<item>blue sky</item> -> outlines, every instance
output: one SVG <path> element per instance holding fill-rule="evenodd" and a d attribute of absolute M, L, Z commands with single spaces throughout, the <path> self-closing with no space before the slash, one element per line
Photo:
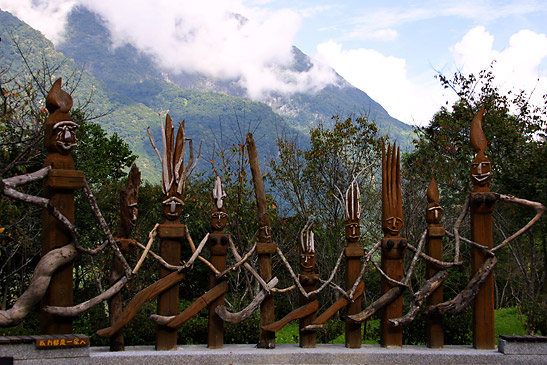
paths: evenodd
<path fill-rule="evenodd" d="M 450 75 L 457 71 L 477 73 L 495 60 L 494 72 L 502 90 L 523 89 L 533 93 L 532 101 L 543 104 L 542 95 L 547 94 L 547 1 L 514 1 L 324 1 L 212 0 L 192 1 L 160 0 L 113 0 L 108 2 L 97 0 L 0 0 L 0 8 L 11 12 L 42 32 L 56 44 L 62 43 L 65 15 L 76 5 L 85 6 L 101 15 L 113 35 L 114 47 L 128 42 L 154 57 L 160 66 L 171 71 L 198 71 L 222 78 L 239 78 L 251 98 L 267 100 L 268 91 L 287 92 L 318 90 L 333 81 L 333 76 L 326 65 L 330 65 L 351 83 L 364 91 L 385 107 L 392 116 L 411 124 L 426 124 L 440 106 L 455 99 L 454 93 L 442 89 L 434 76 L 438 72 Z M 314 66 L 306 75 L 295 75 L 282 66 L 290 65 L 292 44 L 314 58 Z M 244 15 L 246 22 L 234 21 L 234 13 Z"/>

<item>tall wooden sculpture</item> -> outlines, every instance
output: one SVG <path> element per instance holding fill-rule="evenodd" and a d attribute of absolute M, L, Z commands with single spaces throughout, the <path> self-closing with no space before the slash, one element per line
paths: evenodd
<path fill-rule="evenodd" d="M 345 213 L 346 223 L 345 227 L 346 245 L 345 251 L 346 263 L 346 290 L 351 290 L 360 273 L 361 265 L 361 259 L 364 255 L 364 249 L 359 245 L 360 231 L 360 193 L 358 184 L 353 182 L 346 192 L 345 203 Z M 345 335 L 345 346 L 349 348 L 360 348 L 362 340 L 361 329 L 361 324 L 346 318 Z M 358 314 L 361 310 L 361 298 L 360 296 L 346 306 L 346 315 Z"/>
<path fill-rule="evenodd" d="M 213 198 L 214 204 L 211 219 L 212 233 L 209 235 L 208 244 L 211 256 L 211 263 L 217 270 L 223 272 L 226 268 L 226 252 L 229 241 L 229 235 L 225 234 L 223 230 L 227 222 L 227 214 L 223 201 L 226 195 L 220 179 L 217 175 L 213 192 Z M 224 341 L 224 322 L 215 311 L 218 306 L 224 305 L 224 295 L 222 295 L 209 304 L 208 337 L 208 348 L 222 348 Z M 218 280 L 212 272 L 210 275 L 210 289 L 214 288 L 222 281 L 227 280 L 224 278 Z"/>
<path fill-rule="evenodd" d="M 269 217 L 264 184 L 258 160 L 258 155 L 253 135 L 248 133 L 246 139 L 249 157 L 249 161 L 252 173 L 257 203 L 257 212 L 259 227 L 259 242 L 256 249 L 258 255 L 259 271 L 260 275 L 264 281 L 269 282 L 272 278 L 271 255 L 277 252 L 277 245 L 272 241 L 270 219 Z M 261 321 L 260 319 L 261 330 L 257 347 L 262 348 L 275 348 L 275 332 L 262 328 L 275 321 L 274 300 L 273 294 L 269 293 L 260 305 Z"/>
<path fill-rule="evenodd" d="M 382 242 L 382 269 L 387 276 L 400 282 L 404 277 L 403 259 L 407 245 L 407 241 L 399 235 L 403 222 L 402 199 L 400 169 L 400 157 L 399 148 L 388 144 L 386 152 L 385 146 L 382 147 L 382 228 L 384 235 Z M 402 346 L 402 326 L 395 326 L 388 319 L 401 317 L 403 300 L 401 296 L 383 309 L 381 317 L 381 343 L 382 347 L 393 346 Z M 382 277 L 382 295 L 390 290 L 395 284 Z"/>
<path fill-rule="evenodd" d="M 83 187 L 83 172 L 75 169 L 71 153 L 72 149 L 76 146 L 76 132 L 78 125 L 71 119 L 70 112 L 73 102 L 72 97 L 61 88 L 62 80 L 58 79 L 53 85 L 46 99 L 46 106 L 50 114 L 46 121 L 44 140 L 47 151 L 44 166 L 51 166 L 49 173 L 43 184 L 43 196 L 49 200 L 70 222 L 74 223 L 74 191 Z M 63 266 L 54 273 L 49 286 L 42 300 L 41 306 L 71 306 L 73 302 L 73 265 L 70 263 Z M 42 223 L 43 228 L 42 245 L 42 256 L 55 248 L 61 247 L 70 242 L 69 233 L 48 211 L 44 209 Z M 40 333 L 45 334 L 72 334 L 72 319 L 68 317 L 58 317 L 47 313 L 42 310 L 40 316 Z"/>
<path fill-rule="evenodd" d="M 470 199 L 471 209 L 471 236 L 473 241 L 490 249 L 493 247 L 493 228 L 492 213 L 497 196 L 489 190 L 488 184 L 491 177 L 491 169 L 490 162 L 485 155 L 487 141 L 482 129 L 482 119 L 485 111 L 483 107 L 471 122 L 470 138 L 472 146 L 476 154 L 471 166 L 471 179 L 473 186 Z M 473 347 L 480 349 L 493 349 L 495 345 L 494 312 L 494 276 L 492 272 L 486 280 L 474 300 L 473 317 Z M 477 272 L 487 257 L 485 251 L 473 246 L 471 250 L 471 264 L 473 273 Z"/>
<path fill-rule="evenodd" d="M 430 256 L 440 261 L 443 261 L 442 239 L 446 233 L 444 228 L 440 223 L 442 216 L 442 207 L 438 204 L 439 196 L 439 191 L 435 180 L 433 177 L 426 192 L 428 204 L 426 211 L 426 221 L 428 225 L 427 234 L 426 253 Z M 427 314 L 426 322 L 427 346 L 431 348 L 440 348 L 444 347 L 444 332 L 442 322 L 442 315 L 437 312 L 432 312 Z M 440 285 L 427 299 L 427 305 L 432 306 L 443 302 L 443 289 Z M 429 261 L 426 263 L 427 277 L 428 279 L 434 276 L 440 269 Z"/>
<path fill-rule="evenodd" d="M 184 128 L 184 122 L 181 123 L 175 136 L 174 129 L 171 118 L 167 115 L 164 129 L 162 124 L 163 144 L 163 154 L 160 158 L 162 165 L 162 190 L 163 194 L 162 209 L 162 222 L 158 228 L 158 235 L 160 239 L 160 255 L 168 263 L 172 265 L 179 265 L 181 254 L 181 241 L 186 235 L 186 226 L 180 223 L 180 216 L 183 210 L 183 200 L 186 179 L 189 175 L 194 165 L 192 140 L 189 140 L 190 157 L 188 162 L 185 166 L 184 160 L 186 143 Z M 179 294 L 179 289 L 176 285 L 163 292 L 158 296 L 158 315 L 171 316 L 178 314 Z M 176 348 L 177 330 L 164 325 L 158 325 L 156 340 L 156 350 L 171 350 Z M 160 279 L 172 273 L 164 267 L 160 267 Z"/>
<path fill-rule="evenodd" d="M 316 289 L 316 285 L 320 277 L 315 272 L 315 267 L 316 263 L 314 241 L 314 234 L 311 228 L 312 224 L 311 219 L 301 232 L 300 237 L 300 245 L 299 249 L 300 257 L 300 266 L 301 272 L 299 276 L 299 281 L 303 288 L 308 293 Z M 300 338 L 300 347 L 305 348 L 315 348 L 317 335 L 315 331 L 302 331 L 306 326 L 312 324 L 316 317 L 316 310 L 314 312 L 304 317 L 299 320 Z M 316 295 L 310 295 L 307 299 L 302 293 L 299 297 L 299 302 L 300 306 L 304 306 L 316 300 Z"/>
<path fill-rule="evenodd" d="M 141 173 L 137 167 L 133 165 L 130 171 L 126 187 L 120 194 L 120 222 L 118 228 L 117 239 L 121 252 L 126 256 L 130 249 L 134 248 L 128 240 L 136 224 L 138 209 L 137 205 L 138 201 L 138 192 L 140 184 Z M 118 293 L 110 299 L 109 304 L 110 326 L 114 325 L 118 320 L 123 310 L 123 302 L 121 293 Z M 124 274 L 123 266 L 120 260 L 117 256 L 113 255 L 111 270 L 109 281 L 111 285 L 117 282 Z M 124 337 L 122 329 L 110 337 L 110 351 L 124 351 Z"/>

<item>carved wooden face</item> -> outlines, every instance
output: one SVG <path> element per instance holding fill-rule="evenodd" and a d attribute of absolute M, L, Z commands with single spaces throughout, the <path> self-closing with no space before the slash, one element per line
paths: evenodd
<path fill-rule="evenodd" d="M 316 262 L 315 253 L 313 252 L 301 252 L 300 257 L 300 264 L 302 271 L 304 274 L 308 274 L 313 273 L 315 268 Z"/>
<path fill-rule="evenodd" d="M 182 200 L 174 196 L 168 198 L 162 202 L 162 213 L 168 220 L 173 221 L 178 219 L 182 213 L 184 204 Z"/>
<path fill-rule="evenodd" d="M 352 220 L 348 220 L 346 223 L 345 228 L 346 238 L 351 241 L 355 241 L 359 239 L 360 237 L 360 226 L 359 221 Z"/>
<path fill-rule="evenodd" d="M 441 222 L 443 209 L 442 208 L 438 203 L 434 202 L 428 205 L 426 212 L 426 222 L 430 224 L 437 224 Z"/>
<path fill-rule="evenodd" d="M 222 231 L 225 227 L 227 223 L 227 218 L 228 216 L 223 207 L 222 210 L 218 211 L 214 211 L 211 216 L 211 225 L 213 230 L 218 232 Z"/>
<path fill-rule="evenodd" d="M 491 177 L 491 165 L 489 160 L 486 157 L 478 155 L 473 161 L 471 167 L 471 177 L 473 185 L 483 186 L 487 185 Z"/>
<path fill-rule="evenodd" d="M 45 140 L 48 151 L 53 152 L 57 152 L 65 155 L 69 154 L 76 145 L 76 132 L 79 124 L 69 120 L 66 120 L 55 123 L 51 126 L 46 125 Z"/>
<path fill-rule="evenodd" d="M 398 234 L 401 229 L 403 225 L 403 221 L 401 218 L 397 217 L 388 217 L 384 222 L 383 227 L 382 227 L 385 233 L 393 236 L 398 235 Z"/>

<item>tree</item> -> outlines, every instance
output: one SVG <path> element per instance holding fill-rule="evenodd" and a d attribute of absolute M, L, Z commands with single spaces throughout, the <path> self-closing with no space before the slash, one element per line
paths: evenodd
<path fill-rule="evenodd" d="M 445 210 L 444 227 L 452 227 L 469 190 L 469 167 L 474 155 L 468 139 L 470 122 L 482 106 L 486 108 L 483 127 L 488 143 L 486 151 L 492 166 L 491 190 L 542 203 L 547 203 L 546 183 L 547 173 L 541 166 L 547 156 L 546 135 L 547 105 L 535 106 L 530 103 L 529 96 L 524 92 L 502 94 L 496 85 L 492 69 L 480 71 L 479 76 L 456 74 L 450 79 L 442 75 L 438 76 L 442 85 L 455 91 L 459 99 L 449 108 L 443 107 L 437 112 L 428 126 L 417 129 L 416 149 L 404 158 L 404 175 L 406 179 L 406 201 L 413 201 L 413 206 L 422 205 L 425 209 L 425 199 L 416 202 L 416 192 L 434 176 L 441 190 L 441 204 Z M 536 318 L 538 313 L 545 313 L 546 306 L 545 263 L 547 259 L 545 239 L 547 231 L 547 226 L 544 218 L 524 237 L 520 238 L 499 254 L 500 263 L 497 268 L 496 284 L 497 306 L 520 305 L 528 310 L 528 329 L 533 332 L 542 325 Z M 499 242 L 519 229 L 534 213 L 529 210 L 498 204 L 495 213 L 495 241 Z M 547 329 L 543 326 L 542 333 Z"/>

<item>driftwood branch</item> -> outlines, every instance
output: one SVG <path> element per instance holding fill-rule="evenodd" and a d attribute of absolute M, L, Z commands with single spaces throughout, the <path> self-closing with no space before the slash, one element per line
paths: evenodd
<path fill-rule="evenodd" d="M 125 285 L 128 281 L 128 277 L 124 276 L 122 278 L 108 289 L 97 296 L 87 301 L 74 306 L 68 307 L 47 306 L 43 308 L 44 311 L 51 314 L 64 317 L 74 317 L 79 315 L 85 312 L 105 300 L 109 299 L 120 291 Z"/>
<path fill-rule="evenodd" d="M 361 323 L 368 319 L 377 312 L 394 301 L 401 296 L 404 291 L 406 287 L 405 286 L 397 285 L 392 288 L 384 294 L 378 299 L 361 312 L 353 315 L 349 315 L 348 318 L 355 322 Z"/>
<path fill-rule="evenodd" d="M 446 269 L 455 266 L 459 266 L 463 265 L 464 261 L 454 262 L 447 262 L 441 261 L 430 256 L 422 252 L 421 251 L 420 256 L 420 257 L 431 263 L 440 269 Z M 417 248 L 412 245 L 408 242 L 407 247 L 410 251 L 417 252 Z M 450 235 L 449 231 L 447 234 Z"/>
<path fill-rule="evenodd" d="M 224 321 L 230 323 L 238 323 L 243 321 L 251 316 L 253 312 L 257 310 L 262 302 L 266 297 L 273 287 L 277 284 L 279 280 L 275 276 L 267 283 L 268 290 L 262 289 L 253 300 L 246 308 L 239 312 L 235 313 L 231 313 L 222 305 L 215 308 L 216 314 Z"/>
<path fill-rule="evenodd" d="M 497 258 L 494 255 L 485 260 L 480 268 L 475 274 L 464 290 L 458 294 L 455 298 L 449 301 L 432 306 L 428 308 L 427 312 L 437 312 L 442 315 L 446 314 L 455 315 L 459 314 L 465 310 L 471 303 L 490 274 L 493 270 L 497 262 Z"/>
<path fill-rule="evenodd" d="M 514 197 L 515 196 L 507 195 L 497 194 L 498 199 L 506 202 L 513 203 L 525 206 L 532 208 L 536 211 L 536 215 L 523 227 L 513 235 L 507 238 L 501 243 L 490 251 L 494 252 L 506 246 L 510 242 L 525 232 L 533 225 L 539 220 L 545 211 L 545 207 L 540 203 Z"/>
<path fill-rule="evenodd" d="M 85 178 L 84 177 L 84 182 L 83 191 L 87 198 L 94 215 L 107 238 L 107 242 L 108 241 L 115 255 L 119 261 L 122 265 L 126 276 L 129 278 L 132 276 L 132 271 L 125 258 L 121 252 L 103 217 L 101 212 L 93 195 Z"/>
<path fill-rule="evenodd" d="M 343 257 L 344 257 L 344 251 L 342 250 L 336 263 L 334 268 L 333 269 L 329 278 L 325 281 L 323 281 L 323 283 L 318 289 L 311 291 L 307 293 L 309 296 L 320 293 L 325 287 L 331 283 L 334 278 L 335 275 L 338 270 Z"/>
<path fill-rule="evenodd" d="M 294 320 L 302 318 L 307 316 L 317 311 L 319 305 L 317 300 L 315 300 L 306 304 L 290 312 L 286 316 L 279 320 L 268 325 L 262 326 L 262 329 L 269 331 L 276 332 L 281 330 L 285 325 Z"/>
<path fill-rule="evenodd" d="M 300 283 L 300 282 L 292 269 L 292 268 L 283 254 L 283 252 L 278 248 L 280 247 L 276 247 L 276 250 L 278 255 L 281 259 L 287 269 L 300 292 L 305 298 L 309 298 L 309 295 Z"/>
<path fill-rule="evenodd" d="M 217 279 L 225 275 L 229 272 L 235 271 L 238 267 L 242 265 L 251 257 L 254 252 L 256 248 L 256 242 L 249 251 L 245 254 L 241 260 L 240 260 L 235 264 L 229 268 L 218 274 L 215 275 Z"/>
<path fill-rule="evenodd" d="M 423 249 L 427 235 L 427 230 L 425 230 L 421 237 L 420 241 L 419 242 L 418 247 L 414 255 L 411 263 L 407 271 L 405 278 L 403 279 L 403 283 L 408 286 L 412 274 L 415 266 L 419 257 L 419 256 Z"/>
<path fill-rule="evenodd" d="M 391 319 L 389 320 L 393 325 L 397 326 L 405 324 L 412 322 L 415 318 L 418 312 L 423 305 L 426 299 L 449 277 L 448 272 L 444 270 L 439 271 L 424 283 L 422 287 L 419 291 L 414 294 L 411 305 L 410 310 L 403 317 Z"/>
<path fill-rule="evenodd" d="M 198 255 L 201 251 L 200 249 L 198 253 L 198 254 L 197 258 L 209 267 L 216 275 L 220 273 L 213 264 L 208 261 L 208 260 L 201 256 Z M 185 230 L 186 236 L 186 237 L 191 247 L 193 253 L 195 254 L 196 252 L 196 248 L 190 235 L 188 229 Z M 206 240 L 204 241 L 202 240 L 203 244 Z M 208 234 L 206 236 L 208 239 Z"/>
<path fill-rule="evenodd" d="M 250 264 L 246 263 L 243 263 L 244 267 L 251 273 L 260 284 L 263 289 L 267 291 L 268 295 L 270 292 L 270 287 L 258 273 L 254 270 Z M 237 261 L 242 261 L 242 259 L 237 250 L 231 238 L 231 236 L 229 236 L 229 243 L 233 254 Z"/>
<path fill-rule="evenodd" d="M 155 225 L 148 235 L 149 239 L 147 244 L 142 254 L 137 263 L 132 271 L 133 274 L 136 274 L 140 268 L 144 261 L 152 245 L 154 240 L 157 235 L 157 229 L 159 225 L 160 224 L 155 224 Z"/>
<path fill-rule="evenodd" d="M 20 296 L 11 309 L 0 312 L 0 326 L 5 327 L 14 326 L 22 322 L 23 320 L 33 307 L 40 302 L 46 291 L 50 283 L 52 274 L 60 267 L 73 261 L 77 255 L 77 251 L 73 245 L 68 244 L 64 246 L 50 251 L 42 257 L 35 269 L 33 277 L 29 286 L 25 292 Z"/>

